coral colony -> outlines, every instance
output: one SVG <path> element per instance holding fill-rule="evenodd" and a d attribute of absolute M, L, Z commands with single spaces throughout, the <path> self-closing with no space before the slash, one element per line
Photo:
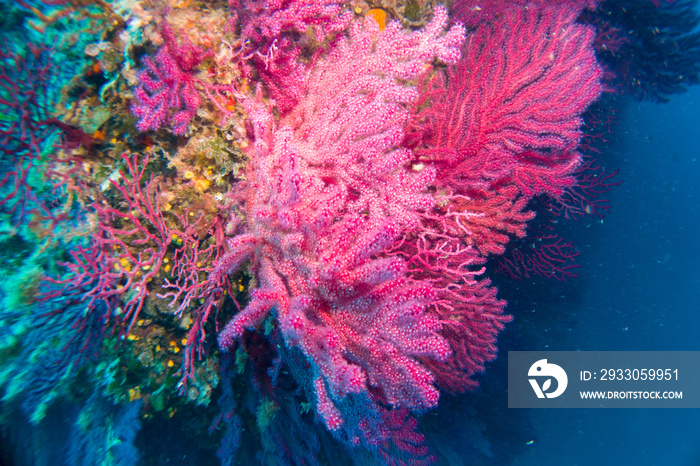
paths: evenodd
<path fill-rule="evenodd" d="M 662 90 L 645 83 L 620 24 L 630 29 L 631 16 L 594 0 L 454 1 L 450 8 L 430 1 L 390 2 L 283 0 L 172 2 L 25 0 L 1 8 L 16 21 L 6 24 L 8 42 L 0 47 L 0 201 L 5 264 L 19 289 L 3 285 L 0 380 L 4 417 L 35 433 L 14 443 L 40 442 L 42 425 L 58 414 L 74 423 L 64 451 L 70 463 L 98 454 L 115 463 L 140 455 L 132 443 L 142 425 L 189 415 L 193 432 L 203 421 L 224 465 L 248 454 L 240 439 L 251 438 L 261 461 L 306 464 L 351 460 L 361 464 L 418 464 L 436 460 L 419 428 L 420 415 L 438 406 L 441 393 L 459 394 L 477 387 L 477 377 L 496 356 L 498 334 L 512 318 L 487 275 L 487 261 L 512 280 L 537 275 L 561 279 L 573 276 L 577 248 L 556 233 L 557 220 L 604 215 L 611 206 L 600 196 L 619 181 L 592 157 L 597 131 L 610 123 L 609 111 L 590 108 L 605 91 L 623 93 L 632 81 L 637 98 L 647 89 L 658 100 L 697 81 L 698 38 L 688 30 L 677 30 L 687 52 L 685 83 L 668 81 Z M 666 21 L 695 21 L 686 4 L 645 3 L 639 9 L 665 15 Z"/>

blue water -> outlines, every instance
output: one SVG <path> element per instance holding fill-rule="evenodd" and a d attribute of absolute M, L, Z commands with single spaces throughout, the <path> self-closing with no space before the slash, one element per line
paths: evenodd
<path fill-rule="evenodd" d="M 606 155 L 619 169 L 623 183 L 609 194 L 614 207 L 602 224 L 593 221 L 583 227 L 579 243 L 582 251 L 578 282 L 555 287 L 542 312 L 565 315 L 569 319 L 541 329 L 543 346 L 515 345 L 514 349 L 593 350 L 698 350 L 700 331 L 700 148 L 700 89 L 695 88 L 685 95 L 674 97 L 669 104 L 631 103 L 620 116 L 616 139 L 611 141 L 611 153 Z M 520 465 L 671 465 L 688 466 L 700 464 L 700 411 L 689 409 L 544 409 L 528 411 L 532 444 L 513 463 Z M 536 290 L 547 297 L 545 284 Z M 501 345 L 501 352 L 510 349 Z"/>

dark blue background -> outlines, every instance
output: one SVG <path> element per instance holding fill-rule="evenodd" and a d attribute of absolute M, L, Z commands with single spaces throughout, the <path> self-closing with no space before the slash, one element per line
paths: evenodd
<path fill-rule="evenodd" d="M 700 148 L 700 88 L 673 98 L 669 104 L 631 103 L 618 115 L 618 126 L 608 148 L 610 152 L 600 156 L 606 165 L 619 168 L 623 184 L 608 194 L 614 208 L 601 225 L 599 221 L 583 222 L 576 236 L 581 251 L 579 278 L 562 285 L 537 284 L 537 298 L 524 297 L 509 309 L 516 316 L 515 331 L 542 332 L 535 336 L 521 335 L 518 343 L 508 342 L 499 349 L 604 350 L 700 350 Z M 522 465 L 700 465 L 700 409 L 644 409 L 594 410 L 571 409 L 567 410 L 527 410 L 532 443 L 513 462 Z M 528 284 L 522 284 L 519 291 L 528 290 Z M 540 319 L 532 317 L 538 313 L 546 315 Z M 539 326 L 529 328 L 528 321 Z"/>

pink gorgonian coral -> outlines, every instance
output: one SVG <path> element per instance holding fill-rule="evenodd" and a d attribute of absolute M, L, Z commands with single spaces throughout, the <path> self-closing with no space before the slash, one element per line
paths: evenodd
<path fill-rule="evenodd" d="M 153 61 L 149 56 L 144 59 L 146 68 L 138 74 L 139 85 L 134 93 L 135 101 L 131 107 L 131 111 L 138 119 L 137 128 L 141 131 L 157 130 L 166 123 L 171 123 L 173 134 L 184 135 L 202 100 L 196 87 L 195 68 L 209 55 L 192 44 L 185 38 L 178 44 L 172 29 L 164 19 L 161 31 L 164 43 L 157 53 Z"/>
<path fill-rule="evenodd" d="M 446 208 L 454 218 L 454 230 L 462 230 L 462 238 L 485 254 L 501 254 L 510 237 L 524 237 L 526 223 L 535 215 L 527 210 L 527 204 L 534 196 L 542 194 L 558 196 L 575 183 L 575 173 L 582 159 L 576 149 L 582 136 L 582 113 L 600 96 L 602 71 L 598 65 L 592 45 L 595 35 L 594 29 L 575 23 L 579 11 L 567 5 L 515 8 L 474 30 L 464 45 L 464 57 L 444 75 L 439 75 L 423 87 L 412 124 L 422 139 L 421 144 L 415 144 L 418 161 L 432 164 L 439 169 L 435 185 L 444 192 Z"/>
<path fill-rule="evenodd" d="M 318 61 L 308 77 L 307 95 L 280 123 L 261 102 L 249 103 L 249 115 L 255 131 L 255 142 L 250 151 L 242 209 L 245 219 L 239 235 L 230 239 L 230 252 L 224 256 L 208 280 L 213 284 L 249 259 L 257 283 L 248 306 L 231 320 L 219 336 L 220 347 L 225 350 L 248 329 L 256 326 L 272 311 L 287 345 L 300 349 L 313 367 L 317 410 L 330 430 L 338 429 L 345 421 L 336 404 L 349 393 L 371 393 L 374 400 L 396 407 L 423 409 L 435 406 L 439 396 L 433 376 L 421 361 L 446 359 L 452 350 L 440 333 L 441 322 L 424 311 L 437 294 L 431 285 L 409 278 L 404 258 L 384 254 L 401 236 L 402 232 L 420 228 L 420 213 L 432 207 L 434 200 L 426 191 L 434 176 L 433 169 L 411 170 L 412 152 L 401 147 L 411 103 L 418 97 L 417 90 L 406 82 L 417 78 L 435 58 L 450 63 L 457 61 L 464 30 L 458 25 L 444 33 L 448 15 L 440 7 L 426 29 L 408 34 L 395 22 L 381 32 L 373 21 L 352 25 L 349 36 L 339 41 L 329 54 Z"/>

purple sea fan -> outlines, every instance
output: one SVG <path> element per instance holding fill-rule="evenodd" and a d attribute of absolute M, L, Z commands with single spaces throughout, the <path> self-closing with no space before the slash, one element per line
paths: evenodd
<path fill-rule="evenodd" d="M 411 103 L 418 97 L 415 88 L 405 82 L 416 79 L 436 57 L 444 62 L 456 62 L 465 31 L 458 25 L 444 33 L 448 18 L 444 8 L 437 8 L 433 20 L 421 31 L 409 33 L 393 22 L 382 32 L 372 20 L 351 26 L 349 37 L 341 39 L 329 55 L 318 60 L 308 76 L 307 93 L 297 107 L 278 123 L 259 100 L 247 103 L 256 141 L 251 148 L 242 208 L 245 216 L 243 232 L 230 240 L 230 252 L 222 258 L 207 282 L 214 290 L 225 276 L 250 258 L 257 285 L 246 308 L 235 316 L 219 335 L 219 346 L 226 351 L 245 331 L 258 325 L 272 310 L 287 346 L 300 349 L 312 366 L 317 410 L 329 429 L 336 430 L 346 421 L 337 404 L 349 393 L 368 393 L 376 403 L 411 409 L 426 409 L 436 405 L 439 395 L 432 376 L 421 360 L 443 360 L 451 354 L 449 345 L 439 334 L 441 322 L 424 311 L 435 294 L 430 285 L 407 278 L 405 260 L 383 254 L 405 231 L 420 228 L 420 213 L 433 206 L 433 198 L 425 192 L 435 176 L 433 169 L 413 170 L 410 164 L 412 153 L 401 146 Z"/>
<path fill-rule="evenodd" d="M 241 2 L 229 0 L 234 19 L 240 19 L 241 31 L 240 36 L 244 46 L 244 53 L 256 70 L 261 80 L 265 85 L 268 95 L 275 100 L 278 111 L 284 115 L 294 108 L 304 96 L 305 77 L 308 71 L 308 67 L 302 57 L 312 34 L 318 44 L 330 39 L 333 35 L 347 29 L 353 17 L 352 11 L 343 7 L 342 2 L 335 0 L 248 0 Z M 249 72 L 247 64 L 242 64 L 243 72 Z"/>
<path fill-rule="evenodd" d="M 244 17 L 241 35 L 245 40 L 251 40 L 255 43 L 260 44 L 279 38 L 286 32 L 293 31 L 299 33 L 305 33 L 309 28 L 314 27 L 316 40 L 323 41 L 327 35 L 344 30 L 352 17 L 352 13 L 348 11 L 343 12 L 342 2 L 335 0 L 250 0 L 242 2 L 244 7 L 240 15 Z M 230 7 L 237 13 L 242 10 L 237 1 L 230 1 Z"/>
<path fill-rule="evenodd" d="M 144 59 L 146 68 L 138 74 L 139 85 L 134 92 L 135 101 L 131 107 L 131 111 L 139 120 L 137 124 L 139 131 L 157 130 L 168 121 L 172 125 L 172 134 L 183 135 L 201 103 L 201 99 L 196 85 L 195 68 L 210 54 L 191 44 L 185 36 L 179 45 L 168 22 L 163 21 L 161 34 L 165 43 L 155 55 L 155 61 L 148 57 Z"/>

